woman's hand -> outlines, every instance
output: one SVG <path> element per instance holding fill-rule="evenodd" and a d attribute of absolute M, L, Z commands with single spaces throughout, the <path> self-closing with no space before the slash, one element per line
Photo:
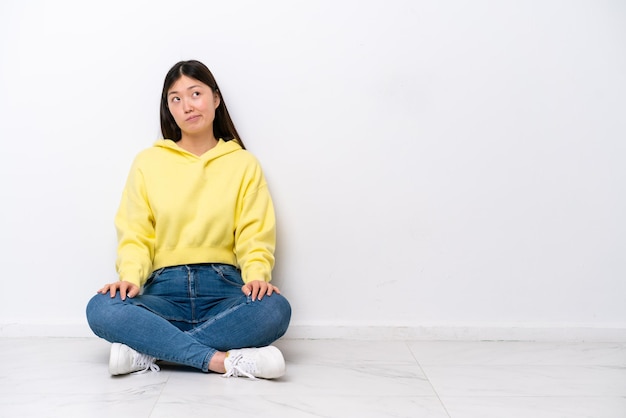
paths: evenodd
<path fill-rule="evenodd" d="M 255 280 L 246 284 L 241 288 L 243 293 L 248 296 L 251 296 L 253 302 L 257 299 L 261 300 L 265 295 L 270 296 L 275 292 L 278 294 L 281 294 L 279 288 L 271 284 L 261 280 Z"/>
<path fill-rule="evenodd" d="M 110 293 L 111 298 L 115 297 L 118 290 L 119 290 L 121 299 L 125 300 L 127 296 L 131 298 L 135 297 L 139 293 L 140 289 L 139 287 L 129 282 L 123 281 L 118 281 L 113 283 L 107 284 L 98 291 L 98 293 L 103 294 Z"/>

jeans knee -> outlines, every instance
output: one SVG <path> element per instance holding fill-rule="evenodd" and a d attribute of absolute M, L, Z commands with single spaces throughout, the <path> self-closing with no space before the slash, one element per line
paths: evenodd
<path fill-rule="evenodd" d="M 112 309 L 111 308 L 115 300 L 104 294 L 96 294 L 91 298 L 86 307 L 86 315 L 87 321 L 92 331 L 98 335 L 100 335 L 99 330 L 103 329 L 107 324 L 111 323 Z"/>
<path fill-rule="evenodd" d="M 101 311 L 101 295 L 97 294 L 92 297 L 89 301 L 86 307 L 86 315 L 87 321 L 93 331 L 93 325 L 98 322 L 99 314 Z"/>
<path fill-rule="evenodd" d="M 271 317 L 274 321 L 273 325 L 277 335 L 276 338 L 277 339 L 284 335 L 289 325 L 291 316 L 291 305 L 285 297 L 281 295 L 273 295 L 269 298 L 273 300 L 272 313 Z M 279 296 L 275 299 L 274 296 Z"/>

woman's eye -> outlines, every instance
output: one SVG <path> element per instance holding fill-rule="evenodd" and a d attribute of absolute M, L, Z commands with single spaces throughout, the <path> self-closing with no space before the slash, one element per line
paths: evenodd
<path fill-rule="evenodd" d="M 180 98 L 178 97 L 174 97 L 170 100 L 173 102 L 179 102 L 180 100 Z"/>
<path fill-rule="evenodd" d="M 196 97 L 200 96 L 200 92 L 193 92 L 192 95 L 194 97 Z"/>

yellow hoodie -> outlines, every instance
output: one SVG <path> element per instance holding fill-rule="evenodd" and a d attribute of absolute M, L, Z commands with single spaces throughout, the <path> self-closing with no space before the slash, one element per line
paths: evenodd
<path fill-rule="evenodd" d="M 233 140 L 226 142 L 220 139 L 216 146 L 201 156 L 197 156 L 184 150 L 171 140 L 158 140 L 154 146 L 139 153 L 133 164 L 126 183 L 115 221 L 118 237 L 118 251 L 116 266 L 120 279 L 142 286 L 153 271 L 166 266 L 201 263 L 225 263 L 240 267 L 245 284 L 253 280 L 270 281 L 274 261 L 275 235 L 275 217 L 273 205 L 262 170 L 256 158 Z"/>

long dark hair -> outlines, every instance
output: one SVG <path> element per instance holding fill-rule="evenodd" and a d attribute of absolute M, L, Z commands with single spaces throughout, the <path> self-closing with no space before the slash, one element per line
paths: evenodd
<path fill-rule="evenodd" d="M 219 95 L 220 103 L 215 112 L 215 118 L 213 124 L 213 131 L 214 135 L 217 139 L 221 138 L 225 141 L 235 140 L 245 149 L 243 142 L 236 129 L 227 109 L 226 104 L 220 90 L 214 77 L 208 68 L 201 62 L 195 60 L 179 61 L 170 69 L 165 78 L 161 97 L 160 110 L 160 121 L 162 134 L 165 139 L 170 139 L 176 142 L 180 140 L 182 135 L 181 130 L 176 123 L 169 110 L 167 96 L 169 90 L 174 83 L 184 75 L 199 81 L 210 87 L 213 92 Z"/>

